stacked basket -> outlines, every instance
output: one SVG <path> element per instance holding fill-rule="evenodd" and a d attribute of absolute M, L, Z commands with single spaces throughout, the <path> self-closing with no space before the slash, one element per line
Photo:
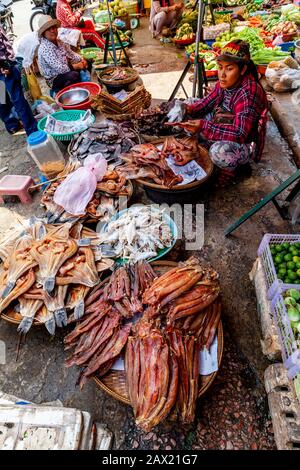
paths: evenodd
<path fill-rule="evenodd" d="M 116 120 L 123 119 L 127 119 L 132 117 L 139 110 L 148 108 L 151 103 L 151 97 L 150 93 L 146 90 L 143 85 L 136 88 L 133 92 L 129 93 L 126 99 L 121 101 L 103 90 L 98 96 L 93 99 L 92 107 L 104 113 L 108 118 Z"/>

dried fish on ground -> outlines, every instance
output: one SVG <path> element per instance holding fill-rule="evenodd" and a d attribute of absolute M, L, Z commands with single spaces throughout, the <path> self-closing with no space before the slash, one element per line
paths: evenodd
<path fill-rule="evenodd" d="M 131 262 L 145 259 L 149 259 L 157 256 L 159 250 L 171 246 L 173 240 L 173 236 L 170 227 L 164 218 L 162 211 L 152 210 L 150 206 L 139 205 L 130 208 L 117 219 L 108 223 L 106 230 L 99 235 L 100 243 L 109 244 L 114 252 L 116 258 L 125 258 Z"/>
<path fill-rule="evenodd" d="M 78 138 L 73 140 L 70 146 L 70 153 L 72 157 L 82 161 L 89 155 L 97 153 L 101 153 L 106 158 L 108 162 L 115 164 L 118 160 L 121 153 L 126 152 L 137 143 L 139 142 L 139 137 L 135 131 L 122 125 L 108 120 L 103 121 L 98 123 L 94 123 L 89 129 L 81 134 Z"/>

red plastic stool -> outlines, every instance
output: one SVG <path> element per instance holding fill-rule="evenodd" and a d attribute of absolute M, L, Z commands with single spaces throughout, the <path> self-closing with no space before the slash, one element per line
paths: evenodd
<path fill-rule="evenodd" d="M 28 192 L 28 188 L 34 184 L 34 182 L 32 178 L 28 176 L 22 175 L 5 175 L 0 181 L 0 203 L 5 203 L 1 196 L 12 195 L 18 196 L 23 204 L 27 204 L 32 202 L 32 199 Z"/>

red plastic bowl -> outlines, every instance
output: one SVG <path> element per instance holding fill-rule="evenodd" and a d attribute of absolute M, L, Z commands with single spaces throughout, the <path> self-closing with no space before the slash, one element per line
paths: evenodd
<path fill-rule="evenodd" d="M 55 100 L 58 105 L 64 109 L 67 110 L 73 109 L 74 110 L 86 110 L 91 108 L 91 104 L 92 102 L 91 98 L 87 101 L 79 104 L 77 105 L 62 105 L 59 101 L 59 97 L 65 92 L 71 89 L 80 87 L 81 88 L 88 90 L 90 92 L 91 96 L 94 96 L 100 93 L 102 89 L 100 85 L 98 83 L 92 82 L 79 82 L 79 83 L 71 85 L 58 92 L 55 97 Z"/>
<path fill-rule="evenodd" d="M 182 46 L 186 46 L 191 44 L 196 41 L 195 40 L 196 35 L 194 33 L 193 38 L 184 40 L 180 40 L 174 39 L 174 43 L 177 45 Z"/>
<path fill-rule="evenodd" d="M 258 73 L 262 74 L 260 75 L 265 75 L 266 69 L 267 69 L 267 65 L 262 64 L 258 64 L 260 65 L 257 65 L 257 69 Z"/>

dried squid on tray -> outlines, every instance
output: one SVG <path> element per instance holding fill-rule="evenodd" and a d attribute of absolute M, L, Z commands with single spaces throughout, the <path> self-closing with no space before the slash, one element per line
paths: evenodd
<path fill-rule="evenodd" d="M 4 289 L 2 291 L 1 297 L 4 298 L 8 295 L 15 286 L 17 280 L 25 273 L 30 269 L 37 266 L 37 262 L 32 256 L 30 252 L 32 241 L 31 237 L 23 236 L 16 243 L 12 251 L 9 256 L 5 259 L 4 263 L 4 267 L 7 271 L 7 276 Z"/>
<path fill-rule="evenodd" d="M 34 242 L 30 251 L 31 256 L 38 262 L 40 280 L 45 290 L 49 293 L 51 293 L 55 285 L 55 277 L 59 269 L 67 259 L 74 255 L 77 250 L 77 245 L 76 241 L 69 238 L 69 229 L 66 227 L 60 227 L 47 233 L 41 240 Z"/>

